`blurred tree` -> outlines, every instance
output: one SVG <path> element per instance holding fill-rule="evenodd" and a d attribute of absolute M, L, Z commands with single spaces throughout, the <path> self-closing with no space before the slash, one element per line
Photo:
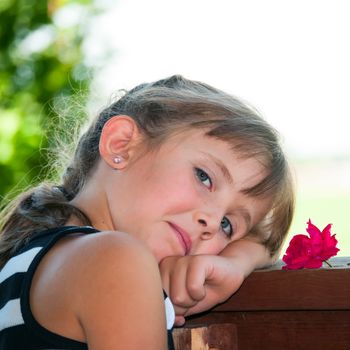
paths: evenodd
<path fill-rule="evenodd" d="M 72 96 L 86 92 L 89 85 L 90 75 L 88 67 L 83 63 L 82 45 L 84 33 L 84 28 L 93 14 L 94 8 L 91 0 L 39 0 L 0 0 L 0 202 L 7 193 L 16 186 L 16 192 L 25 187 L 30 183 L 45 175 L 45 165 L 47 161 L 50 136 L 44 137 L 47 132 L 47 128 L 58 118 L 54 108 L 66 96 Z"/>

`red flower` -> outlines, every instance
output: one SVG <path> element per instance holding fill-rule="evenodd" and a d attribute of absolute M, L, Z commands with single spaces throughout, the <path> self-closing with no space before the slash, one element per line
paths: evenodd
<path fill-rule="evenodd" d="M 294 236 L 291 240 L 285 254 L 282 259 L 286 264 L 283 269 L 319 268 L 321 268 L 322 263 L 331 257 L 336 255 L 339 250 L 336 246 L 338 242 L 335 237 L 335 234 L 331 236 L 331 224 L 329 224 L 324 228 L 322 232 L 314 225 L 312 223 L 309 218 L 307 230 L 309 237 L 301 234 Z"/>

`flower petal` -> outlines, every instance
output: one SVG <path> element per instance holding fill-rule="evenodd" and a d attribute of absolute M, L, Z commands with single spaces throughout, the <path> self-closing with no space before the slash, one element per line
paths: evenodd
<path fill-rule="evenodd" d="M 312 255 L 312 250 L 311 241 L 309 237 L 305 235 L 295 235 L 291 240 L 285 254 L 282 259 L 286 264 L 285 269 L 298 269 L 303 268 L 308 261 Z"/>
<path fill-rule="evenodd" d="M 322 259 L 323 260 L 327 260 L 331 257 L 336 255 L 337 254 L 339 250 L 336 246 L 338 242 L 335 237 L 335 234 L 328 239 L 328 240 L 324 242 L 323 250 L 320 256 Z"/>
<path fill-rule="evenodd" d="M 285 254 L 282 259 L 286 264 L 283 269 L 317 268 L 322 267 L 322 262 L 337 254 L 339 250 L 336 246 L 338 242 L 335 237 L 335 234 L 331 236 L 331 228 L 332 224 L 328 224 L 321 232 L 318 227 L 313 224 L 309 218 L 306 231 L 308 232 L 309 236 L 299 234 L 294 236 L 291 240 Z"/>
<path fill-rule="evenodd" d="M 312 223 L 310 218 L 307 224 L 308 224 L 306 231 L 309 233 L 310 237 L 310 238 L 314 238 L 319 237 L 321 236 L 321 232 L 318 228 L 318 227 L 313 224 Z"/>
<path fill-rule="evenodd" d="M 332 224 L 328 224 L 322 231 L 322 235 L 324 236 L 326 235 L 330 236 L 331 234 L 331 228 Z"/>
<path fill-rule="evenodd" d="M 314 258 L 312 259 L 311 259 L 306 263 L 304 267 L 307 268 L 311 269 L 316 268 L 318 268 L 322 267 L 322 260 L 320 259 Z"/>

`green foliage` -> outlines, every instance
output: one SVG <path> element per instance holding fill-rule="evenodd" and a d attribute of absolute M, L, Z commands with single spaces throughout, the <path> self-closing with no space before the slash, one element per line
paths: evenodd
<path fill-rule="evenodd" d="M 16 186 L 17 192 L 31 183 L 45 176 L 45 165 L 48 160 L 48 154 L 46 150 L 50 143 L 50 136 L 45 129 L 56 122 L 57 115 L 53 107 L 66 96 L 73 96 L 87 90 L 89 83 L 89 69 L 83 64 L 82 45 L 84 26 L 93 8 L 90 0 L 81 1 L 45 0 L 0 0 L 0 178 L 0 199 Z M 83 20 L 68 25 L 60 26 L 55 19 L 58 14 L 72 5 L 77 6 L 71 11 L 84 10 Z"/>

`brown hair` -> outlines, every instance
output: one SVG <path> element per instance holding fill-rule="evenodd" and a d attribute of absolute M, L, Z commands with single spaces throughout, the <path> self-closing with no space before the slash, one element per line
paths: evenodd
<path fill-rule="evenodd" d="M 77 208 L 70 204 L 70 200 L 74 198 L 82 188 L 100 159 L 99 150 L 99 139 L 104 125 L 111 117 L 123 114 L 132 117 L 143 134 L 148 149 L 154 149 L 160 145 L 175 132 L 192 128 L 205 129 L 208 136 L 217 138 L 229 142 L 243 157 L 259 157 L 267 169 L 267 175 L 261 182 L 252 188 L 246 189 L 247 194 L 253 196 L 273 196 L 273 206 L 265 219 L 254 227 L 250 234 L 260 238 L 273 254 L 279 249 L 291 223 L 294 207 L 294 192 L 289 167 L 280 145 L 277 132 L 252 108 L 234 97 L 203 83 L 186 79 L 177 75 L 169 78 L 137 86 L 101 112 L 78 141 L 72 160 L 61 177 L 61 185 L 43 183 L 20 196 L 2 211 L 0 218 L 0 266 L 29 238 L 32 232 L 63 225 L 72 214 L 79 217 L 83 224 L 90 225 L 90 219 Z"/>

